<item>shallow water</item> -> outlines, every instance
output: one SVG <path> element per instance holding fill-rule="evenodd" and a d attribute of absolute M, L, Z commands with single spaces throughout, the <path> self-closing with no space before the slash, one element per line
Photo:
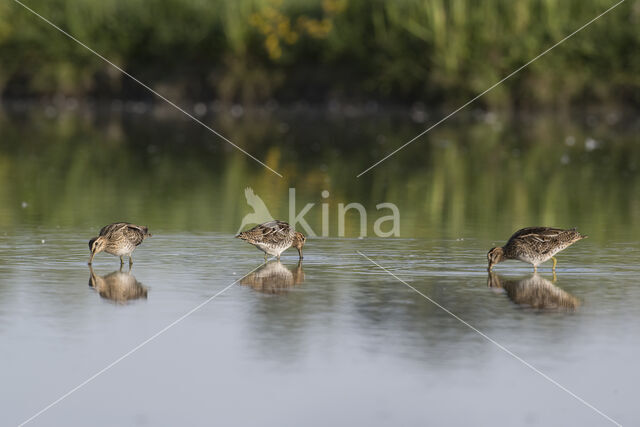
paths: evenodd
<path fill-rule="evenodd" d="M 621 129 L 600 130 L 598 156 L 582 147 L 582 160 L 570 168 L 556 157 L 577 147 L 565 143 L 566 134 L 596 132 L 572 123 L 566 129 L 546 117 L 538 126 L 562 135 L 558 144 L 519 143 L 521 168 L 496 170 L 476 164 L 513 150 L 490 145 L 520 136 L 508 131 L 492 141 L 467 139 L 489 126 L 483 120 L 445 131 L 458 149 L 413 147 L 414 162 L 438 156 L 445 162 L 402 171 L 397 164 L 412 158 L 409 154 L 359 182 L 345 177 L 369 164 L 368 136 L 415 127 L 409 123 L 372 125 L 363 117 L 354 122 L 373 127 L 351 147 L 321 148 L 315 158 L 294 152 L 303 137 L 298 132 L 273 162 L 286 174 L 283 182 L 219 146 L 210 158 L 204 141 L 180 149 L 173 143 L 139 137 L 157 133 L 164 120 L 156 119 L 116 127 L 115 136 L 104 135 L 105 123 L 81 120 L 77 115 L 47 119 L 6 115 L 0 162 L 3 183 L 0 195 L 0 397 L 3 425 L 19 424 L 167 326 L 172 327 L 38 417 L 33 425 L 426 425 L 608 425 L 607 420 L 461 322 L 466 322 L 623 425 L 636 424 L 640 312 L 640 257 L 636 161 L 639 157 L 636 137 Z M 286 212 L 287 188 L 294 186 L 302 198 L 320 204 L 322 188 L 332 192 L 332 211 L 338 202 L 360 201 L 368 207 L 384 201 L 397 203 L 403 216 L 399 238 L 379 238 L 370 234 L 358 239 L 358 221 L 347 223 L 347 237 L 335 237 L 335 217 L 330 219 L 331 236 L 308 239 L 301 265 L 294 249 L 263 267 L 261 252 L 232 237 L 247 212 L 243 187 L 252 186 L 278 214 Z M 534 277 L 528 265 L 509 261 L 496 267 L 496 276 L 486 273 L 486 250 L 505 240 L 517 226 L 547 223 L 577 227 L 590 236 L 560 254 L 556 279 L 545 264 Z M 123 218 L 149 225 L 154 235 L 135 252 L 133 269 L 120 272 L 118 259 L 103 253 L 95 257 L 93 277 L 87 265 L 88 241 L 105 222 Z M 332 135 L 356 125 L 316 122 L 317 131 Z M 366 259 L 364 254 L 446 309 L 448 313 Z M 335 158 L 339 165 L 313 166 L 318 157 Z M 522 177 L 537 167 L 545 179 Z M 319 206 L 309 225 L 320 230 Z M 273 138 L 268 139 L 262 154 L 277 149 Z M 206 301 L 210 301 L 176 324 L 172 323 Z M 537 161 L 554 157 L 554 167 Z M 186 124 L 166 128 L 180 133 Z"/>

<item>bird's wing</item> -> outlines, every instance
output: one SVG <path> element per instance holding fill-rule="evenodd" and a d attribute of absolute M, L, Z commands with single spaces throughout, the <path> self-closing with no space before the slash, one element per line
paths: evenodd
<path fill-rule="evenodd" d="M 274 220 L 260 225 L 256 227 L 260 232 L 262 237 L 261 241 L 266 243 L 271 242 L 278 242 L 283 238 L 288 236 L 292 233 L 292 229 L 288 223 L 282 221 Z"/>
<path fill-rule="evenodd" d="M 108 239 L 116 238 L 123 236 L 132 243 L 136 245 L 140 244 L 148 233 L 147 227 L 138 226 L 133 224 L 122 222 L 107 225 L 100 230 L 100 236 L 104 236 Z"/>
<path fill-rule="evenodd" d="M 140 226 L 133 224 L 126 224 L 128 229 L 133 230 L 140 233 L 144 235 L 148 234 L 148 228 L 145 226 Z"/>
<path fill-rule="evenodd" d="M 556 239 L 563 233 L 567 231 L 562 229 L 549 227 L 528 227 L 530 228 L 525 228 L 518 231 L 512 235 L 509 241 L 519 240 L 527 242 L 531 242 L 546 243 L 550 242 Z"/>
<path fill-rule="evenodd" d="M 113 223 L 103 227 L 99 232 L 99 236 L 104 236 L 108 238 L 114 234 L 120 232 L 128 226 L 130 224 L 123 222 L 116 222 L 118 223 Z"/>
<path fill-rule="evenodd" d="M 294 232 L 292 228 L 285 222 L 274 220 L 256 226 L 237 235 L 244 240 L 254 243 L 276 243 L 288 237 L 292 237 Z"/>
<path fill-rule="evenodd" d="M 148 231 L 146 227 L 143 227 L 132 224 L 127 224 L 127 226 L 123 229 L 123 233 L 128 240 L 135 245 L 139 245 L 143 240 Z"/>

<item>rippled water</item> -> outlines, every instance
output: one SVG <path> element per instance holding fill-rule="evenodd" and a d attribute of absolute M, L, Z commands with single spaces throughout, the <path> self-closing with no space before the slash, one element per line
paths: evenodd
<path fill-rule="evenodd" d="M 542 191 L 527 193 L 529 181 L 501 188 L 513 195 L 487 208 L 475 195 L 483 168 L 467 169 L 467 156 L 450 160 L 465 171 L 468 189 L 442 170 L 443 187 L 417 188 L 432 201 L 456 195 L 460 199 L 442 203 L 443 216 L 430 211 L 430 202 L 401 194 L 418 170 L 395 177 L 381 170 L 379 177 L 345 189 L 342 200 L 397 201 L 407 218 L 399 238 L 357 237 L 358 223 L 348 225 L 348 237 L 309 238 L 301 264 L 294 249 L 263 266 L 260 251 L 232 237 L 245 212 L 243 188 L 269 178 L 230 170 L 208 169 L 206 156 L 198 161 L 199 148 L 185 157 L 158 159 L 163 168 L 145 163 L 133 140 L 97 141 L 84 168 L 70 147 L 84 151 L 95 125 L 73 123 L 63 131 L 44 126 L 40 134 L 11 118 L 12 136 L 29 134 L 31 139 L 3 141 L 0 171 L 4 171 L 0 213 L 0 400 L 3 425 L 22 422 L 158 332 L 170 328 L 38 417 L 34 425 L 606 425 L 610 422 L 461 322 L 466 322 L 625 426 L 636 423 L 640 312 L 640 247 L 638 243 L 638 194 L 630 191 L 623 198 L 615 188 L 635 189 L 636 173 L 621 167 L 617 176 L 604 175 L 607 163 L 591 158 L 567 172 L 559 161 L 544 188 L 561 187 L 568 201 Z M 486 250 L 505 240 L 515 226 L 554 220 L 553 225 L 575 225 L 591 236 L 559 254 L 557 278 L 545 264 L 534 277 L 529 266 L 514 261 L 498 265 L 491 277 L 486 272 Z M 149 225 L 154 235 L 135 252 L 133 269 L 120 271 L 118 258 L 99 253 L 90 272 L 87 242 L 108 219 L 127 218 Z M 318 192 L 330 170 L 308 168 L 272 191 L 285 191 L 289 185 Z M 143 163 L 137 172 L 114 161 L 112 175 L 98 160 L 120 150 Z M 638 151 L 624 146 L 625 154 L 606 146 L 601 154 L 634 162 Z M 594 189 L 593 198 L 608 197 L 610 203 L 586 211 L 588 187 Z M 43 139 L 49 132 L 68 143 L 57 151 Z M 538 200 L 552 200 L 543 208 L 517 195 L 518 188 Z M 264 195 L 283 212 L 281 197 L 261 188 Z M 607 193 L 590 174 L 600 175 L 613 189 Z M 520 176 L 516 171 L 501 171 L 500 178 Z M 11 181 L 8 174 L 19 165 L 22 172 Z M 44 172 L 26 176 L 30 164 Z M 175 320 L 210 301 L 175 325 Z M 546 155 L 559 149 L 553 144 L 543 150 Z M 365 255 L 390 271 L 375 266 Z M 341 193 L 334 182 L 331 193 Z M 188 173 L 200 174 L 189 182 Z"/>

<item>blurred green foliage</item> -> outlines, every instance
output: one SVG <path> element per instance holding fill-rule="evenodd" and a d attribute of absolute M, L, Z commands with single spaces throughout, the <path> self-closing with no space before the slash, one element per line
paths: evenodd
<path fill-rule="evenodd" d="M 29 6 L 120 66 L 172 98 L 195 100 L 217 99 L 258 103 L 273 98 L 284 101 L 325 101 L 331 98 L 456 104 L 468 100 L 614 4 L 612 0 L 232 0 L 31 0 Z M 588 101 L 611 101 L 638 104 L 640 83 L 640 0 L 629 0 L 487 95 L 481 102 L 494 107 L 559 106 Z M 70 95 L 75 96 L 143 98 L 151 95 L 14 2 L 8 1 L 0 4 L 0 91 L 5 97 Z"/>
<path fill-rule="evenodd" d="M 392 114 L 348 119 L 340 115 L 326 117 L 320 114 L 258 115 L 248 114 L 234 121 L 222 113 L 210 124 L 282 174 L 282 179 L 179 115 L 67 113 L 52 116 L 47 110 L 30 109 L 28 114 L 0 115 L 0 232 L 11 232 L 24 226 L 95 228 L 99 225 L 118 220 L 147 223 L 157 230 L 236 232 L 244 215 L 252 212 L 245 199 L 244 188 L 250 185 L 277 218 L 288 219 L 289 188 L 296 188 L 296 213 L 308 203 L 316 204 L 305 218 L 318 235 L 321 231 L 322 203 L 328 203 L 330 236 L 337 236 L 338 203 L 360 202 L 367 208 L 369 236 L 376 219 L 390 212 L 376 209 L 377 203 L 394 202 L 401 211 L 401 237 L 449 238 L 470 235 L 489 239 L 509 235 L 517 228 L 539 224 L 579 228 L 597 242 L 640 238 L 640 146 L 635 128 L 612 121 L 608 115 L 590 117 L 590 124 L 553 115 L 518 117 L 460 115 L 455 126 L 437 127 L 425 139 L 404 150 L 372 172 L 355 179 L 356 174 L 415 135 L 416 123 Z M 352 211 L 346 217 L 347 236 L 359 236 L 359 216 Z M 320 197 L 323 190 L 329 191 L 329 198 Z"/>

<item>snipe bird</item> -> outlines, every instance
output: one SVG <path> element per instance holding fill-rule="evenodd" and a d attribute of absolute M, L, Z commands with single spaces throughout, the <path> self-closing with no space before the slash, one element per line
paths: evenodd
<path fill-rule="evenodd" d="M 120 257 L 121 265 L 124 264 L 123 256 L 129 256 L 129 265 L 133 264 L 132 253 L 138 245 L 139 245 L 147 238 L 152 236 L 148 231 L 148 227 L 122 222 L 107 225 L 101 229 L 98 237 L 92 238 L 89 242 L 89 246 L 91 253 L 88 264 L 91 265 L 94 257 L 97 253 L 104 251 L 115 256 Z"/>
<path fill-rule="evenodd" d="M 295 247 L 298 251 L 300 260 L 303 256 L 302 249 L 307 238 L 301 233 L 294 230 L 288 223 L 278 220 L 274 220 L 257 226 L 249 230 L 239 233 L 235 237 L 250 243 L 265 253 L 265 262 L 268 255 L 275 256 L 278 260 L 282 252 L 291 247 Z"/>
<path fill-rule="evenodd" d="M 518 260 L 532 264 L 535 272 L 538 265 L 550 259 L 553 259 L 553 270 L 555 271 L 557 261 L 554 255 L 563 250 L 577 241 L 588 237 L 582 235 L 574 229 L 566 230 L 557 228 L 543 227 L 532 227 L 521 229 L 513 234 L 504 246 L 492 248 L 487 254 L 488 262 L 488 271 L 491 271 L 494 265 L 505 260 Z"/>

